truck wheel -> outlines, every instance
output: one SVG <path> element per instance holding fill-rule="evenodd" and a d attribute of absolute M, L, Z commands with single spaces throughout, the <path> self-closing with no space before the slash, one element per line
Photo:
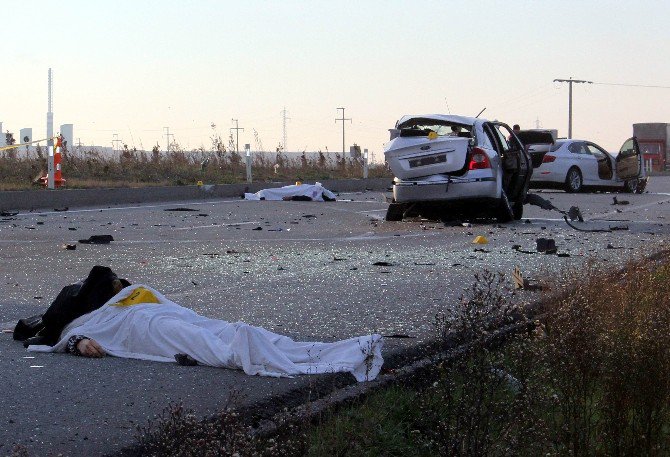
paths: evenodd
<path fill-rule="evenodd" d="M 394 202 L 389 204 L 386 215 L 385 220 L 388 221 L 402 221 L 404 214 L 406 206 L 405 204 L 401 203 Z"/>

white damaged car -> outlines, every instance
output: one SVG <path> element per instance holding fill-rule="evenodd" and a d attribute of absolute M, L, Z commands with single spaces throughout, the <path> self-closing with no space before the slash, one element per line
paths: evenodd
<path fill-rule="evenodd" d="M 385 159 L 395 176 L 393 184 L 393 200 L 387 212 L 386 220 L 395 221 L 415 215 L 436 219 L 449 219 L 462 216 L 474 216 L 493 217 L 502 223 L 522 218 L 524 204 L 533 168 L 528 153 L 509 127 L 504 123 L 477 118 L 449 115 L 432 114 L 403 116 L 391 131 L 391 139 L 384 147 Z"/>
<path fill-rule="evenodd" d="M 534 171 L 531 181 L 531 188 L 563 188 L 566 192 L 575 193 L 588 189 L 608 190 L 641 193 L 645 190 L 647 180 L 637 139 L 633 137 L 625 141 L 615 156 L 593 142 L 574 139 L 556 139 L 542 131 L 530 131 L 519 131 L 518 138 L 526 145 L 534 167 Z"/>

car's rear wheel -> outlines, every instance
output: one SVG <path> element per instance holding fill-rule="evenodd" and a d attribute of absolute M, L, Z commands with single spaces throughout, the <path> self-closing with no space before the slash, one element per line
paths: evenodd
<path fill-rule="evenodd" d="M 501 192 L 501 196 L 498 207 L 496 211 L 496 217 L 497 221 L 501 223 L 505 223 L 510 222 L 515 219 L 514 210 L 508 198 L 506 193 L 503 188 Z"/>
<path fill-rule="evenodd" d="M 568 170 L 565 182 L 565 188 L 566 192 L 573 193 L 577 193 L 581 191 L 583 186 L 583 182 L 582 175 L 580 171 L 577 167 L 573 167 Z"/>
<path fill-rule="evenodd" d="M 386 215 L 385 220 L 388 221 L 402 221 L 405 211 L 406 207 L 407 206 L 403 203 L 394 202 L 389 204 Z"/>

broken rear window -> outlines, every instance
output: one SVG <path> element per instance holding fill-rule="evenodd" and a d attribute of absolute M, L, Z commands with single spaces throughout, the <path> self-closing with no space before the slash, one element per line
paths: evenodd
<path fill-rule="evenodd" d="M 451 123 L 436 123 L 435 121 L 421 120 L 411 120 L 405 122 L 399 126 L 401 137 L 410 137 L 427 136 L 434 132 L 437 136 L 456 137 L 472 138 L 471 130 L 472 126 L 463 125 Z"/>

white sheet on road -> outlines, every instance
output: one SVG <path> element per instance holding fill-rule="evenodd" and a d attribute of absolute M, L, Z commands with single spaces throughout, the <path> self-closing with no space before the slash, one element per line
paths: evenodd
<path fill-rule="evenodd" d="M 381 335 L 362 336 L 330 343 L 314 342 L 296 342 L 287 337 L 239 322 L 233 323 L 204 317 L 173 302 L 151 287 L 140 285 L 133 285 L 124 289 L 100 308 L 75 320 L 63 330 L 60 341 L 54 346 L 29 346 L 29 351 L 42 352 L 63 352 L 71 335 L 84 335 L 97 341 L 106 353 L 113 356 L 165 362 L 175 362 L 174 355 L 178 353 L 186 353 L 202 364 L 217 367 L 241 369 L 247 374 L 280 377 L 289 377 L 293 375 L 339 372 L 351 372 L 358 381 L 374 380 L 378 374 L 383 362 L 381 351 L 383 340 Z"/>
<path fill-rule="evenodd" d="M 309 197 L 314 201 L 324 201 L 323 195 L 325 195 L 327 199 L 334 200 L 336 199 L 336 195 L 317 182 L 313 185 L 308 184 L 292 185 L 276 188 L 272 188 L 264 189 L 255 193 L 245 193 L 245 200 L 266 200 L 275 201 L 282 200 L 286 197 L 303 196 Z"/>

